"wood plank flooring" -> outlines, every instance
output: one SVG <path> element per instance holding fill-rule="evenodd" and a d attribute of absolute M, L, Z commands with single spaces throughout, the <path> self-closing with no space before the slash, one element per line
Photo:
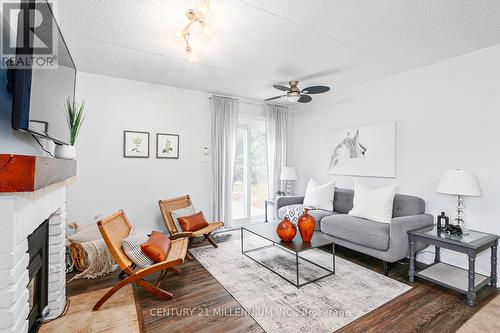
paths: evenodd
<path fill-rule="evenodd" d="M 496 296 L 495 298 L 486 305 L 459 329 L 458 333 L 474 333 L 478 332 L 487 333 L 495 333 L 500 332 L 500 321 L 499 317 L 500 311 L 500 296 Z"/>
<path fill-rule="evenodd" d="M 143 331 L 148 333 L 175 332 L 264 332 L 258 324 L 238 303 L 210 273 L 195 259 L 184 264 L 181 268 L 181 273 L 177 275 L 170 273 L 161 286 L 175 295 L 173 299 L 166 302 L 151 295 L 140 288 L 134 288 L 137 302 L 140 309 L 139 318 Z M 465 296 L 427 282 L 417 280 L 412 290 L 371 312 L 337 331 L 342 333 L 347 332 L 455 332 L 459 327 L 499 293 L 488 287 L 482 290 L 478 297 L 478 305 L 473 308 L 466 306 Z M 114 273 L 92 281 L 78 280 L 68 283 L 66 293 L 70 296 L 112 286 L 118 281 L 118 273 Z M 335 254 L 377 272 L 382 272 L 381 261 L 344 248 L 338 248 Z M 393 264 L 389 277 L 408 284 L 407 277 L 408 266 L 407 262 Z M 239 238 L 239 232 L 215 234 L 216 242 L 222 242 Z"/>

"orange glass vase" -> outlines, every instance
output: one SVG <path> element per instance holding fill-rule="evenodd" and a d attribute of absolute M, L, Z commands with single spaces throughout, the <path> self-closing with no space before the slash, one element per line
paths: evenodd
<path fill-rule="evenodd" d="M 316 223 L 314 217 L 308 214 L 308 209 L 306 208 L 304 213 L 298 220 L 298 226 L 300 234 L 302 238 L 303 242 L 308 243 L 310 242 L 314 233 Z"/>
<path fill-rule="evenodd" d="M 290 242 L 295 236 L 297 232 L 297 229 L 295 225 L 286 217 L 277 225 L 276 232 L 278 236 L 279 236 L 282 241 L 286 242 Z"/>

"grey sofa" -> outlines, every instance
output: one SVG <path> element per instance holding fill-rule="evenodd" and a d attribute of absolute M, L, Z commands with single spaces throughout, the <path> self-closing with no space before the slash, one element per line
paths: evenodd
<path fill-rule="evenodd" d="M 393 217 L 390 224 L 376 222 L 348 215 L 353 206 L 353 190 L 336 188 L 334 198 L 334 212 L 319 210 L 311 210 L 309 214 L 314 216 L 316 220 L 316 228 L 333 237 L 336 244 L 374 257 L 382 260 L 384 274 L 388 275 L 389 264 L 407 257 L 409 248 L 407 231 L 433 225 L 433 216 L 425 213 L 425 201 L 419 197 L 396 194 L 393 207 Z M 289 205 L 303 203 L 304 196 L 279 197 L 276 202 L 276 214 L 281 207 Z M 422 245 L 416 251 L 423 250 Z"/>

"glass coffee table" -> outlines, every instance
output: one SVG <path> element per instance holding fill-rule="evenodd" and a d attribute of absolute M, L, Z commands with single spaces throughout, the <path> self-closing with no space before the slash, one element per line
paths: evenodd
<path fill-rule="evenodd" d="M 241 250 L 243 254 L 292 284 L 298 288 L 310 283 L 317 281 L 325 277 L 335 274 L 335 251 L 333 239 L 327 235 L 319 231 L 315 231 L 310 243 L 304 243 L 298 231 L 297 234 L 291 242 L 284 242 L 277 236 L 276 231 L 277 223 L 263 223 L 241 228 Z M 294 261 L 295 277 L 292 279 L 279 272 L 264 261 L 260 260 L 251 254 L 271 248 L 271 246 L 294 256 Z M 311 260 L 299 255 L 306 251 L 318 248 L 324 246 L 332 246 L 332 264 L 331 269 Z M 300 266 L 311 269 L 312 265 L 316 266 L 327 273 L 316 277 L 310 278 L 301 284 L 300 279 Z M 267 241 L 265 245 L 254 247 L 250 249 L 245 249 L 249 239 L 244 237 L 249 235 L 255 235 Z M 288 270 L 291 267 L 284 267 Z"/>

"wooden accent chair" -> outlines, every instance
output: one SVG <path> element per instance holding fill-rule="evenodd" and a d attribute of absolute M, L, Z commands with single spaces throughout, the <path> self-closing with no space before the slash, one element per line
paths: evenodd
<path fill-rule="evenodd" d="M 176 273 L 181 272 L 175 266 L 182 264 L 187 253 L 189 238 L 182 235 L 171 236 L 171 247 L 165 261 L 157 263 L 145 268 L 134 270 L 134 265 L 124 252 L 122 246 L 122 240 L 130 235 L 132 228 L 131 224 L 122 209 L 121 210 L 97 222 L 98 227 L 112 255 L 122 271 L 128 276 L 113 287 L 94 305 L 93 311 L 97 311 L 113 294 L 126 285 L 130 283 L 134 283 L 159 297 L 166 299 L 171 299 L 174 295 L 158 287 L 166 275 L 167 269 Z M 143 278 L 159 271 L 161 271 L 160 277 L 155 285 L 153 285 L 143 279 Z"/>
<path fill-rule="evenodd" d="M 184 196 L 165 200 L 159 200 L 160 211 L 161 211 L 166 227 L 172 237 L 178 234 L 188 235 L 190 240 L 190 245 L 194 238 L 198 237 L 203 236 L 203 241 L 207 240 L 211 244 L 216 248 L 218 247 L 217 243 L 211 238 L 211 233 L 220 228 L 224 226 L 224 222 L 212 222 L 206 227 L 202 229 L 192 232 L 184 232 L 181 230 L 177 230 L 176 226 L 173 220 L 170 211 L 188 207 L 192 204 L 189 194 Z M 188 258 L 191 259 L 191 257 L 188 253 Z"/>

